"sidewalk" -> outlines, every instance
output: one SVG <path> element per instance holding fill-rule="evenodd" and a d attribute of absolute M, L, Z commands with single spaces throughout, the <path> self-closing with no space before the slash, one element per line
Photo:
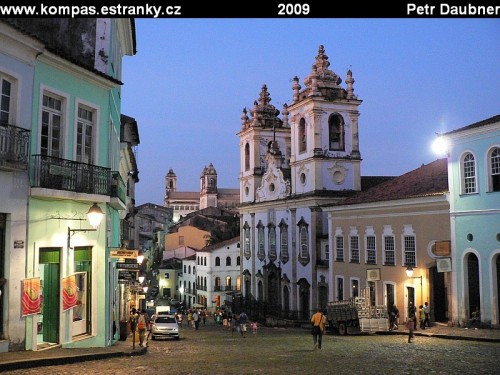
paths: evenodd
<path fill-rule="evenodd" d="M 35 351 L 24 351 L 6 352 L 0 353 L 0 372 L 45 366 L 65 364 L 90 360 L 96 360 L 116 357 L 142 355 L 147 353 L 147 347 L 140 347 L 137 342 L 134 350 L 132 346 L 132 336 L 130 336 L 124 341 L 118 341 L 110 347 L 90 348 L 64 348 L 58 347 L 50 349 Z"/>
<path fill-rule="evenodd" d="M 500 343 L 500 329 L 476 328 L 472 328 L 450 327 L 442 323 L 433 323 L 432 327 L 424 329 L 418 329 L 414 331 L 415 336 L 424 336 L 444 339 L 465 340 L 475 341 L 492 342 Z M 404 335 L 408 335 L 408 332 L 404 325 L 400 325 L 398 330 L 377 332 L 377 334 L 384 334 L 391 335 L 395 334 Z"/>

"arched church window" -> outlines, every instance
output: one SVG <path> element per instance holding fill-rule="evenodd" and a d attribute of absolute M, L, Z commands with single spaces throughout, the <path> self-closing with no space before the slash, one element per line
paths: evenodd
<path fill-rule="evenodd" d="M 338 114 L 331 114 L 328 121 L 329 127 L 329 150 L 345 150 L 344 137 L 344 127 L 343 118 Z"/>
<path fill-rule="evenodd" d="M 250 145 L 247 143 L 245 146 L 245 152 L 244 150 L 245 156 L 244 154 L 245 167 L 245 171 L 248 171 L 250 168 Z"/>
<path fill-rule="evenodd" d="M 307 149 L 307 136 L 305 120 L 304 118 L 301 118 L 299 122 L 298 133 L 299 152 L 305 152 Z"/>

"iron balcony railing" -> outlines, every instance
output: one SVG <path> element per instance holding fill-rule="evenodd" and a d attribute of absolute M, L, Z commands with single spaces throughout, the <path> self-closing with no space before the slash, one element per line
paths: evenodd
<path fill-rule="evenodd" d="M 70 191 L 82 193 L 102 195 L 111 195 L 111 170 L 107 168 L 60 158 L 43 155 L 33 155 L 30 173 L 31 187 L 37 187 L 50 189 Z"/>
<path fill-rule="evenodd" d="M 126 203 L 126 188 L 125 183 L 122 178 L 119 172 L 114 170 L 111 174 L 112 178 L 111 185 L 111 190 L 110 194 L 112 198 L 113 197 L 120 199 L 123 203 Z"/>
<path fill-rule="evenodd" d="M 2 122 L 0 122 L 0 168 L 5 168 L 15 170 L 27 170 L 29 158 L 29 150 L 30 130 L 22 128 Z"/>

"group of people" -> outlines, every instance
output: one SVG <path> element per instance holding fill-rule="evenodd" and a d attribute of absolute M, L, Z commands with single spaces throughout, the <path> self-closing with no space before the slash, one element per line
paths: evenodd
<path fill-rule="evenodd" d="M 222 321 L 223 329 L 232 331 L 231 332 L 233 336 L 236 331 L 240 333 L 242 337 L 246 337 L 247 331 L 248 321 L 248 317 L 244 311 L 239 314 L 232 314 L 225 311 L 222 314 Z M 255 321 L 251 323 L 252 330 L 254 335 L 257 333 L 257 322 Z"/>
<path fill-rule="evenodd" d="M 150 329 L 150 320 L 145 308 L 140 311 L 135 308 L 132 308 L 129 320 L 132 333 L 135 335 L 135 332 L 137 330 L 139 338 L 139 346 L 143 347 L 144 346 L 148 346 L 149 336 L 151 332 Z M 146 338 L 146 331 L 150 331 L 149 332 Z M 135 344 L 135 336 L 134 337 L 134 346 Z"/>

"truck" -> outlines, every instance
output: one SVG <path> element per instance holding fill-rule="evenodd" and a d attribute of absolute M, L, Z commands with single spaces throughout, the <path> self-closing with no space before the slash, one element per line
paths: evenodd
<path fill-rule="evenodd" d="M 370 300 L 370 291 L 368 287 L 360 291 L 362 296 L 351 298 L 347 300 L 329 302 L 327 306 L 327 315 L 328 327 L 330 331 L 338 331 L 339 335 L 353 334 L 363 332 L 371 332 L 383 330 L 388 330 L 388 318 L 387 307 L 384 305 L 371 305 Z"/>

